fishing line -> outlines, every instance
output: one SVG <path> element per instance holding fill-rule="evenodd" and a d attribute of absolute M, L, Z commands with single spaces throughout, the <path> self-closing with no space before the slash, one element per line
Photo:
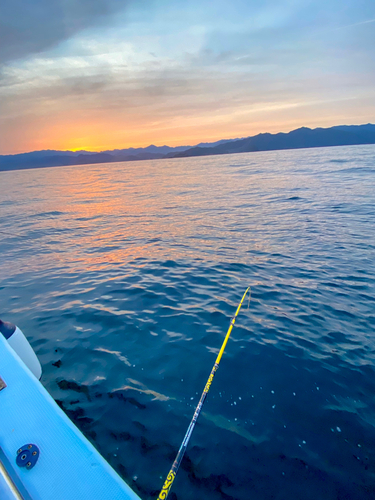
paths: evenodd
<path fill-rule="evenodd" d="M 186 450 L 187 446 L 196 423 L 212 383 L 215 373 L 217 370 L 234 325 L 237 316 L 240 310 L 247 293 L 250 289 L 248 306 L 249 308 L 251 292 L 250 287 L 248 287 L 245 292 L 230 323 L 228 330 L 220 350 L 210 374 L 202 394 L 184 438 L 171 469 L 158 496 L 158 500 L 166 500 L 177 473 Z"/>

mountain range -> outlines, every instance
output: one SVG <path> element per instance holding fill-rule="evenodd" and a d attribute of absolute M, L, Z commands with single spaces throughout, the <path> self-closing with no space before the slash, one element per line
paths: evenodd
<path fill-rule="evenodd" d="M 145 148 L 132 148 L 99 152 L 81 151 L 65 151 L 47 150 L 11 155 L 0 155 L 0 171 L 35 168 L 102 163 L 188 157 L 263 151 L 323 147 L 348 145 L 375 144 L 375 125 L 371 124 L 366 125 L 336 126 L 329 128 L 320 128 L 312 129 L 304 127 L 285 133 L 272 134 L 268 133 L 262 133 L 255 136 L 239 139 L 222 140 L 211 143 L 201 143 L 193 147 L 189 146 L 172 147 L 151 145 Z"/>

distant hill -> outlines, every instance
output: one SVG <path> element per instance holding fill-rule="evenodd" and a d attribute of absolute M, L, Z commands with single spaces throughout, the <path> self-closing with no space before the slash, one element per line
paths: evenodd
<path fill-rule="evenodd" d="M 131 148 L 119 150 L 105 151 L 99 153 L 86 151 L 67 151 L 45 150 L 13 155 L 6 155 L 0 156 L 0 171 L 35 168 L 116 162 L 133 161 L 168 158 L 176 158 L 249 152 L 305 148 L 367 144 L 375 144 L 375 124 L 354 126 L 337 126 L 329 128 L 320 128 L 312 129 L 304 127 L 292 131 L 288 133 L 279 133 L 275 134 L 265 133 L 241 139 L 222 140 L 211 143 L 201 143 L 194 147 L 186 146 L 175 147 L 151 145 L 145 148 Z"/>
<path fill-rule="evenodd" d="M 238 140 L 225 142 L 213 147 L 194 147 L 175 154 L 175 157 L 184 157 L 214 155 L 225 154 L 249 152 L 306 148 L 337 146 L 348 145 L 375 144 L 375 125 L 367 124 L 368 125 L 350 126 L 337 126 L 329 128 L 320 128 L 312 129 L 304 127 L 294 130 L 288 133 L 282 133 L 274 134 L 266 133 Z"/>
<path fill-rule="evenodd" d="M 164 158 L 168 155 L 172 155 L 190 148 L 190 146 L 175 147 L 163 146 L 159 147 L 152 145 L 145 148 L 130 148 L 121 150 L 105 151 L 99 153 L 86 151 L 76 151 L 78 152 L 66 151 L 46 150 L 26 153 L 13 155 L 6 155 L 0 156 L 0 171 L 8 170 L 38 168 L 88 164 L 130 161 L 134 161 L 150 159 L 157 159 Z"/>

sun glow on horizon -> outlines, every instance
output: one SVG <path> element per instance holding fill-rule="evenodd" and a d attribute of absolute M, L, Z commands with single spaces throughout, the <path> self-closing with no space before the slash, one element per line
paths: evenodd
<path fill-rule="evenodd" d="M 5 26 L 18 26 L 24 33 L 12 29 L 4 35 L 7 42 L 0 47 L 1 80 L 0 95 L 0 156 L 42 150 L 99 152 L 151 146 L 193 146 L 200 143 L 253 136 L 262 133 L 288 132 L 303 126 L 312 128 L 373 122 L 375 114 L 374 59 L 375 36 L 374 25 L 374 0 L 363 0 L 360 8 L 355 0 L 348 0 L 345 9 L 337 9 L 337 0 L 329 2 L 246 2 L 239 0 L 212 3 L 195 0 L 188 2 L 125 2 L 107 1 L 108 15 L 81 2 L 64 0 L 61 8 L 29 9 L 27 1 L 19 0 L 25 4 L 27 15 L 20 25 L 20 6 L 11 4 L 5 17 Z"/>

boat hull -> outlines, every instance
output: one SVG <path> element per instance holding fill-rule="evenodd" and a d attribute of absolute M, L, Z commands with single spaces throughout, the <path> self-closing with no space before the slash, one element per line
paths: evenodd
<path fill-rule="evenodd" d="M 0 480 L 0 499 L 24 498 L 28 495 L 31 500 L 75 500 L 79 499 L 102 500 L 106 499 L 117 500 L 140 500 L 133 491 L 117 474 L 58 406 L 42 385 L 13 350 L 4 337 L 0 334 L 0 376 L 4 382 L 4 387 L 0 392 L 0 459 L 16 489 L 25 489 L 19 498 L 12 491 L 3 474 Z M 32 468 L 20 467 L 16 464 L 17 453 L 25 444 L 34 444 L 39 450 L 38 460 Z"/>

